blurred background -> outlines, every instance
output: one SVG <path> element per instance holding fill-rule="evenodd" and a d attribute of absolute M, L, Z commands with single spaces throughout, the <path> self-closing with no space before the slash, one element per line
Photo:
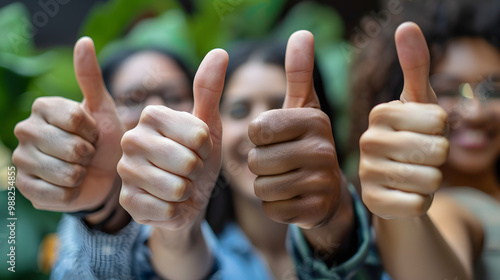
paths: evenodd
<path fill-rule="evenodd" d="M 368 24 L 360 26 L 361 19 L 369 18 L 371 23 L 383 27 L 385 21 L 390 20 L 391 13 L 397 13 L 402 7 L 398 0 L 383 1 L 363 0 L 348 1 L 332 0 L 305 1 L 265 0 L 141 0 L 88 0 L 84 1 L 68 0 L 1 1 L 0 8 L 0 222 L 0 279 L 47 279 L 55 256 L 57 241 L 55 233 L 60 214 L 37 210 L 16 191 L 16 273 L 8 271 L 8 228 L 2 223 L 7 221 L 7 167 L 12 166 L 11 155 L 17 144 L 13 131 L 15 124 L 29 116 L 34 99 L 41 96 L 61 96 L 80 101 L 82 97 L 74 75 L 72 59 L 72 48 L 77 39 L 82 36 L 93 37 L 100 61 L 124 46 L 134 46 L 164 44 L 176 51 L 195 69 L 205 54 L 212 48 L 225 47 L 235 40 L 271 36 L 285 41 L 292 32 L 301 29 L 308 29 L 315 35 L 317 59 L 330 100 L 336 110 L 335 139 L 340 150 L 347 145 L 349 100 L 347 87 L 349 63 L 360 47 L 367 47 L 366 41 L 371 35 Z M 356 163 L 350 163 L 348 155 L 342 155 L 344 171 L 355 170 Z"/>

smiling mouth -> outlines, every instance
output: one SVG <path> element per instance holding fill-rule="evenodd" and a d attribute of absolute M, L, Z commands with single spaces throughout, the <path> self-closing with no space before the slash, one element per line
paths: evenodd
<path fill-rule="evenodd" d="M 481 149 L 485 148 L 489 144 L 492 137 L 486 131 L 478 129 L 461 129 L 456 131 L 450 136 L 450 140 L 451 140 L 460 146 L 467 149 Z"/>

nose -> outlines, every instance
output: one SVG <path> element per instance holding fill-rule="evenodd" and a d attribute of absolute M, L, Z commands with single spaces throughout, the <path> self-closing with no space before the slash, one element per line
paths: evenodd
<path fill-rule="evenodd" d="M 149 105 L 165 105 L 165 104 L 161 97 L 155 95 L 151 95 L 146 99 L 144 103 L 144 107 L 148 106 Z"/>
<path fill-rule="evenodd" d="M 476 97 L 472 98 L 463 98 L 459 104 L 460 108 L 459 108 L 458 112 L 461 118 L 466 122 L 473 124 L 480 123 L 488 121 L 489 113 L 487 106 L 485 106 L 484 102 Z"/>

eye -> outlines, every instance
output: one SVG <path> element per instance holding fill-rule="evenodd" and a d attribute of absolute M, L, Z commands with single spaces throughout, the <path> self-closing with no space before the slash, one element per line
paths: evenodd
<path fill-rule="evenodd" d="M 125 93 L 115 100 L 116 104 L 118 105 L 130 107 L 139 105 L 143 103 L 148 94 L 147 93 L 145 89 L 140 87 L 137 87 Z"/>
<path fill-rule="evenodd" d="M 180 103 L 183 102 L 183 99 L 177 96 L 163 96 L 163 100 L 166 105 L 175 105 Z"/>
<path fill-rule="evenodd" d="M 250 112 L 250 105 L 246 102 L 238 102 L 233 104 L 229 107 L 229 108 L 228 112 L 230 117 L 234 119 L 242 119 L 248 116 Z"/>

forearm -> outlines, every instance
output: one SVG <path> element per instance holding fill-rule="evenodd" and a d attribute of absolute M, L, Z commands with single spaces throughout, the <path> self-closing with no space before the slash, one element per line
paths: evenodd
<path fill-rule="evenodd" d="M 325 262 L 329 266 L 336 263 L 341 263 L 350 258 L 356 252 L 357 246 L 355 213 L 352 198 L 347 187 L 347 182 L 342 175 L 341 182 L 341 187 L 340 198 L 338 206 L 330 220 L 320 227 L 309 229 L 302 229 L 303 234 L 307 241 L 316 255 Z"/>
<path fill-rule="evenodd" d="M 206 243 L 201 230 L 201 222 L 197 222 L 193 228 L 177 231 L 171 231 L 160 228 L 155 228 L 151 237 L 147 243 L 152 253 L 151 262 L 157 274 L 166 279 L 203 279 L 208 275 L 213 266 L 214 259 L 212 253 Z"/>
<path fill-rule="evenodd" d="M 387 220 L 374 216 L 374 225 L 377 237 L 377 242 L 382 260 L 386 269 L 394 279 L 407 279 L 411 280 L 416 279 L 472 279 L 472 275 L 467 275 L 465 268 L 451 248 L 435 226 L 431 219 L 426 215 L 414 218 Z"/>

